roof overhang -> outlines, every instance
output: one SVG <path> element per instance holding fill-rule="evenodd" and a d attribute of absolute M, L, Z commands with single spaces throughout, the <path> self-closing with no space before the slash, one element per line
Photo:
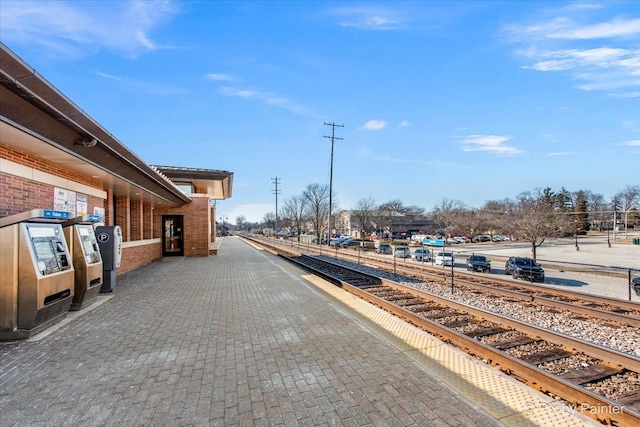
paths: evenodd
<path fill-rule="evenodd" d="M 116 195 L 128 195 L 133 200 L 141 200 L 167 206 L 180 206 L 190 202 L 190 198 L 164 176 L 143 161 L 7 48 L 4 44 L 0 43 L 0 143 L 20 149 L 46 161 L 102 181 L 105 190 L 111 190 Z"/>
<path fill-rule="evenodd" d="M 196 191 L 196 193 L 207 194 L 210 198 L 219 200 L 226 199 L 231 197 L 233 178 L 233 173 L 227 171 L 206 169 L 165 166 L 151 166 L 165 176 L 177 185 L 184 183 L 192 184 Z"/>

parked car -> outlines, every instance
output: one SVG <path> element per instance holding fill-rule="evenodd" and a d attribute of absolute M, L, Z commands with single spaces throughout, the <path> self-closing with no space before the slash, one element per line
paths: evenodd
<path fill-rule="evenodd" d="M 394 253 L 395 257 L 402 258 L 410 258 L 411 256 L 411 252 L 409 247 L 404 245 L 402 246 L 396 246 Z"/>
<path fill-rule="evenodd" d="M 491 264 L 489 260 L 483 255 L 473 255 L 468 257 L 466 261 L 467 269 L 468 271 L 491 272 Z"/>
<path fill-rule="evenodd" d="M 415 249 L 411 257 L 417 261 L 430 261 L 431 259 L 431 252 L 427 249 L 417 248 L 419 249 Z"/>
<path fill-rule="evenodd" d="M 472 241 L 478 243 L 491 241 L 491 239 L 489 236 L 483 235 L 478 235 L 473 237 Z"/>
<path fill-rule="evenodd" d="M 330 241 L 330 246 L 341 246 L 342 242 L 343 242 L 349 238 L 338 237 L 340 238 L 332 238 Z"/>
<path fill-rule="evenodd" d="M 438 265 L 449 266 L 453 266 L 455 263 L 455 259 L 453 253 L 449 252 L 438 252 L 435 258 L 435 264 Z"/>
<path fill-rule="evenodd" d="M 360 240 L 356 239 L 349 238 L 344 240 L 340 243 L 341 248 L 345 248 L 353 246 L 359 246 L 361 242 Z"/>
<path fill-rule="evenodd" d="M 636 295 L 640 296 L 640 275 L 639 277 L 635 277 L 632 281 L 632 285 L 635 293 L 636 293 Z"/>
<path fill-rule="evenodd" d="M 511 274 L 514 279 L 522 279 L 531 281 L 544 282 L 545 276 L 544 269 L 531 258 L 521 257 L 510 257 L 505 264 L 505 274 Z"/>
<path fill-rule="evenodd" d="M 376 253 L 379 254 L 393 254 L 393 250 L 390 244 L 380 244 L 376 250 Z"/>

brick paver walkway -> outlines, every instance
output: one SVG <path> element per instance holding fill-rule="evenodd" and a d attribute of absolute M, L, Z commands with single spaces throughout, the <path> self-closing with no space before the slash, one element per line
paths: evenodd
<path fill-rule="evenodd" d="M 0 426 L 112 425 L 117 426 L 341 426 L 483 426 L 499 424 L 428 373 L 400 351 L 370 331 L 299 276 L 303 273 L 268 254 L 254 249 L 237 238 L 225 238 L 218 255 L 206 258 L 168 258 L 118 277 L 116 289 L 110 299 L 36 340 L 0 344 Z"/>

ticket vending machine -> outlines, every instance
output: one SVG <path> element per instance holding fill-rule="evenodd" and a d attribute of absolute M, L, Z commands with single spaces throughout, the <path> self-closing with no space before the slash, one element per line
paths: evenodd
<path fill-rule="evenodd" d="M 103 283 L 100 292 L 106 294 L 114 291 L 116 284 L 116 269 L 120 267 L 122 252 L 122 232 L 120 226 L 99 226 L 95 228 L 96 239 L 100 248 L 103 264 Z"/>
<path fill-rule="evenodd" d="M 70 307 L 74 292 L 74 271 L 72 258 L 65 239 L 61 222 L 68 219 L 68 212 L 38 209 L 31 211 L 0 218 L 0 340 L 25 339 L 41 331 L 63 319 Z"/>
<path fill-rule="evenodd" d="M 62 223 L 63 230 L 72 256 L 75 273 L 74 294 L 70 310 L 77 311 L 95 302 L 100 291 L 103 281 L 103 264 L 102 259 L 94 230 L 94 224 L 101 219 L 95 215 L 85 215 L 70 219 Z"/>

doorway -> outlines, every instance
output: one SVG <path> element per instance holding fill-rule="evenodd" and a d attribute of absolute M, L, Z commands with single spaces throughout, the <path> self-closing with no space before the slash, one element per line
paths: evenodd
<path fill-rule="evenodd" d="M 162 219 L 164 231 L 163 234 L 163 256 L 184 256 L 183 233 L 183 215 L 163 215 Z"/>

